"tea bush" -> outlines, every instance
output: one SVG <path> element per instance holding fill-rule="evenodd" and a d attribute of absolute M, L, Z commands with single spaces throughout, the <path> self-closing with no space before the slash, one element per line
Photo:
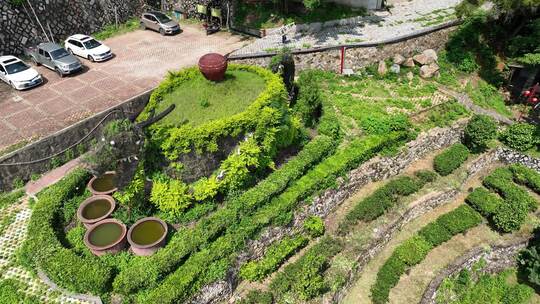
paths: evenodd
<path fill-rule="evenodd" d="M 305 301 L 309 300 L 321 294 L 329 288 L 322 276 L 323 271 L 328 267 L 329 259 L 341 250 L 341 245 L 335 239 L 327 238 L 323 238 L 320 242 L 311 248 L 301 257 L 295 262 L 286 266 L 284 270 L 276 275 L 270 284 L 270 288 L 277 299 L 282 298 L 285 294 L 290 293 Z"/>
<path fill-rule="evenodd" d="M 519 164 L 514 164 L 509 167 L 513 175 L 515 181 L 520 184 L 525 185 L 532 190 L 539 194 L 540 194 L 540 173 L 534 170 Z"/>
<path fill-rule="evenodd" d="M 302 235 L 292 237 L 288 237 L 270 246 L 267 251 L 261 259 L 257 261 L 251 261 L 243 265 L 242 266 L 239 274 L 241 278 L 251 281 L 260 281 L 279 268 L 279 266 L 300 249 L 304 247 L 308 244 L 309 239 Z"/>
<path fill-rule="evenodd" d="M 422 228 L 416 235 L 404 242 L 396 248 L 392 254 L 379 270 L 375 284 L 371 287 L 371 295 L 372 301 L 376 304 L 380 304 L 388 302 L 390 290 L 398 283 L 401 276 L 410 268 L 421 262 L 427 255 L 431 249 L 447 241 L 454 236 L 480 224 L 482 220 L 481 215 L 467 205 L 463 205 L 441 216 L 431 223 Z"/>
<path fill-rule="evenodd" d="M 343 235 L 348 232 L 359 221 L 371 221 L 377 218 L 397 203 L 400 197 L 408 196 L 418 191 L 427 183 L 434 181 L 437 176 L 434 172 L 423 170 L 415 172 L 415 177 L 403 176 L 392 180 L 385 185 L 376 190 L 374 193 L 357 203 L 349 213 L 345 217 L 339 226 L 339 233 Z"/>
<path fill-rule="evenodd" d="M 490 141 L 496 138 L 497 130 L 497 125 L 493 118 L 486 115 L 474 115 L 469 122 L 465 128 L 464 133 L 464 142 L 467 147 L 472 151 L 476 153 L 485 151 L 487 148 Z"/>
<path fill-rule="evenodd" d="M 466 197 L 466 202 L 479 212 L 485 217 L 489 219 L 497 210 L 504 202 L 501 198 L 482 187 L 478 187 Z"/>
<path fill-rule="evenodd" d="M 441 153 L 435 157 L 434 162 L 434 168 L 436 172 L 443 176 L 449 175 L 458 168 L 468 159 L 469 155 L 469 151 L 465 145 L 461 144 L 455 144 Z"/>
<path fill-rule="evenodd" d="M 320 217 L 316 216 L 309 216 L 304 222 L 303 227 L 306 232 L 313 238 L 318 237 L 323 235 L 325 231 L 325 227 L 324 222 Z"/>
<path fill-rule="evenodd" d="M 525 151 L 530 149 L 540 143 L 540 133 L 538 127 L 531 124 L 525 123 L 517 123 L 508 127 L 505 131 L 501 133 L 500 138 L 503 143 L 509 147 L 518 151 Z"/>

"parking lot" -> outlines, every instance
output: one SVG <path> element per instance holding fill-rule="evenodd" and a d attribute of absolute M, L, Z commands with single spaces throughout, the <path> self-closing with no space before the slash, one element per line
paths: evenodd
<path fill-rule="evenodd" d="M 242 46 L 241 37 L 222 32 L 209 36 L 196 26 L 183 26 L 184 32 L 178 35 L 162 37 L 158 33 L 140 30 L 103 41 L 114 50 L 115 57 L 104 63 L 92 63 L 87 60 L 81 59 L 85 67 L 82 73 L 62 78 L 52 71 L 42 66 L 36 69 L 45 77 L 45 84 L 31 90 L 19 92 L 12 89 L 4 83 L 0 84 L 0 151 L 25 140 L 35 140 L 60 130 L 78 121 L 109 108 L 156 86 L 167 72 L 196 64 L 201 56 L 209 52 L 228 53 Z"/>

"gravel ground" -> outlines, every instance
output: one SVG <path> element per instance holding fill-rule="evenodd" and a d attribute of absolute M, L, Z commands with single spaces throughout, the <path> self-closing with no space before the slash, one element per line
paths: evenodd
<path fill-rule="evenodd" d="M 462 0 L 415 0 L 408 2 L 394 2 L 389 11 L 372 11 L 369 16 L 364 17 L 354 26 L 349 25 L 328 27 L 320 29 L 320 26 L 314 24 L 311 30 L 300 32 L 285 29 L 288 41 L 283 45 L 281 34 L 273 34 L 257 40 L 253 43 L 242 48 L 232 54 L 239 55 L 275 51 L 285 46 L 294 49 L 303 49 L 351 43 L 368 42 L 376 42 L 400 36 L 447 22 L 456 19 L 454 7 Z"/>

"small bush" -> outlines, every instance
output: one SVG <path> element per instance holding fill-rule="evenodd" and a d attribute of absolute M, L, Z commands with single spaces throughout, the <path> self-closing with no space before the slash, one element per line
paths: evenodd
<path fill-rule="evenodd" d="M 415 236 L 410 239 L 406 241 L 397 248 L 394 253 L 405 265 L 409 266 L 413 266 L 417 264 L 423 260 L 427 254 L 432 248 L 431 244 L 426 241 L 425 239 L 420 236 Z"/>
<path fill-rule="evenodd" d="M 525 203 L 529 211 L 535 211 L 538 207 L 538 202 L 525 190 L 521 188 L 513 182 L 513 175 L 512 171 L 508 168 L 498 168 L 491 174 L 485 178 L 483 182 L 485 186 L 493 190 L 498 192 L 507 202 L 512 202 L 521 201 Z"/>
<path fill-rule="evenodd" d="M 414 173 L 414 174 L 419 180 L 421 184 L 425 184 L 433 182 L 438 178 L 437 174 L 435 172 L 428 170 L 420 170 Z"/>
<path fill-rule="evenodd" d="M 287 260 L 291 256 L 300 249 L 306 246 L 308 242 L 308 238 L 304 236 L 300 235 L 299 236 L 286 238 L 279 242 L 270 246 L 261 260 L 257 261 L 251 261 L 243 265 L 240 270 L 240 278 L 245 279 L 252 281 L 262 280 L 271 273 L 277 270 L 279 266 Z"/>
<path fill-rule="evenodd" d="M 468 159 L 469 155 L 469 151 L 465 145 L 461 144 L 455 144 L 441 153 L 435 157 L 434 162 L 434 168 L 436 172 L 443 176 L 449 175 L 458 168 Z"/>
<path fill-rule="evenodd" d="M 321 113 L 322 109 L 322 93 L 316 75 L 309 71 L 307 71 L 300 74 L 298 81 L 299 91 L 298 99 L 292 110 L 299 115 L 306 126 L 311 127 L 314 125 Z"/>
<path fill-rule="evenodd" d="M 421 236 L 434 247 L 435 247 L 451 239 L 453 234 L 449 231 L 442 225 L 438 222 L 432 222 L 427 225 L 420 230 L 418 234 Z"/>
<path fill-rule="evenodd" d="M 515 181 L 520 184 L 525 185 L 532 190 L 538 194 L 540 194 L 540 173 L 534 170 L 519 164 L 515 164 L 511 166 L 510 165 L 510 169 L 513 174 L 514 180 Z"/>
<path fill-rule="evenodd" d="M 323 235 L 325 231 L 325 227 L 324 222 L 320 217 L 314 216 L 310 216 L 304 221 L 303 228 L 309 233 L 311 237 L 315 238 Z"/>
<path fill-rule="evenodd" d="M 475 115 L 469 122 L 466 127 L 464 131 L 464 143 L 471 151 L 476 152 L 481 152 L 487 149 L 488 145 L 491 140 L 495 139 L 497 131 L 497 125 L 493 118 L 486 115 Z"/>
<path fill-rule="evenodd" d="M 536 126 L 526 123 L 518 123 L 508 127 L 501 135 L 500 138 L 503 143 L 509 147 L 518 151 L 525 151 L 530 149 L 536 145 L 540 143 L 540 135 L 538 131 Z"/>
<path fill-rule="evenodd" d="M 454 235 L 465 232 L 467 230 L 478 225 L 482 222 L 482 216 L 468 205 L 461 205 L 461 206 L 450 212 L 441 216 L 436 220 L 450 232 Z"/>
<path fill-rule="evenodd" d="M 401 276 L 405 271 L 407 267 L 397 256 L 393 254 L 384 264 L 381 268 L 377 274 L 377 278 L 375 283 L 371 289 L 371 296 L 373 303 L 378 304 L 386 303 L 391 289 L 399 282 Z"/>
<path fill-rule="evenodd" d="M 525 201 L 516 201 L 510 202 L 506 201 L 500 205 L 493 216 L 493 221 L 496 228 L 504 232 L 510 232 L 514 231 L 519 230 L 521 226 L 525 221 L 527 217 L 528 211 L 528 207 Z"/>
<path fill-rule="evenodd" d="M 482 187 L 478 187 L 466 197 L 466 202 L 479 212 L 485 217 L 490 218 L 503 203 L 503 200 L 496 195 L 490 192 L 486 189 Z"/>
<path fill-rule="evenodd" d="M 240 301 L 240 304 L 272 304 L 273 302 L 273 297 L 271 292 L 258 290 L 250 290 L 252 291 L 248 292 L 247 296 Z"/>

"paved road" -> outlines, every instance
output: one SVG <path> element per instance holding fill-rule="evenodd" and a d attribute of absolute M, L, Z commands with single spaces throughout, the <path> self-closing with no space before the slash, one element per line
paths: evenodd
<path fill-rule="evenodd" d="M 242 46 L 241 37 L 222 32 L 208 37 L 197 26 L 184 26 L 184 32 L 175 36 L 162 37 L 158 33 L 140 30 L 120 36 L 105 41 L 112 49 L 116 57 L 104 63 L 92 63 L 86 60 L 82 60 L 86 67 L 82 73 L 64 78 L 60 78 L 54 72 L 42 67 L 37 68 L 43 75 L 46 80 L 44 85 L 27 91 L 19 92 L 11 89 L 5 84 L 0 85 L 0 151 L 10 146 L 26 140 L 35 140 L 53 133 L 94 114 L 121 103 L 126 100 L 156 86 L 167 72 L 196 64 L 201 56 L 209 52 L 228 53 Z"/>

